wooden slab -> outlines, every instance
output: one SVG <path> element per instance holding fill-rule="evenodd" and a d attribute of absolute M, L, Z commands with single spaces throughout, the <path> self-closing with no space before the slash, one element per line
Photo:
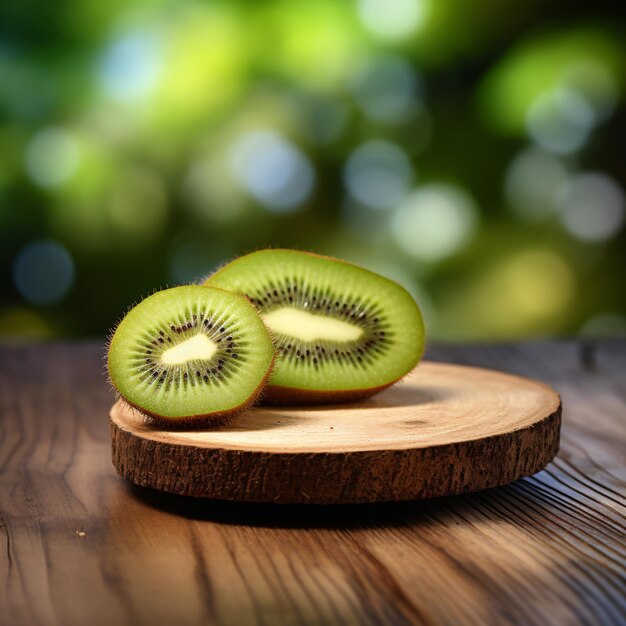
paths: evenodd
<path fill-rule="evenodd" d="M 110 410 L 113 462 L 119 474 L 136 484 L 177 494 L 240 501 L 296 503 L 350 503 L 406 500 L 458 494 L 498 486 L 537 472 L 548 464 L 558 452 L 562 402 L 556 392 L 542 383 L 492 370 L 423 361 L 403 382 L 362 403 L 327 407 L 259 407 L 247 411 L 221 427 L 200 431 L 163 431 L 146 422 L 141 415 L 119 402 Z"/>

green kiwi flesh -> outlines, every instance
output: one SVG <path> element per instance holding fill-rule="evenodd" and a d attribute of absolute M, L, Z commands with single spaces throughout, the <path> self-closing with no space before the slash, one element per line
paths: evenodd
<path fill-rule="evenodd" d="M 325 403 L 354 400 L 372 395 L 403 377 L 418 363 L 424 348 L 424 325 L 419 308 L 409 293 L 395 282 L 369 271 L 343 261 L 303 252 L 276 249 L 258 251 L 239 258 L 219 270 L 206 280 L 205 284 L 245 294 L 259 310 L 273 337 L 277 353 L 277 360 L 267 388 L 267 398 L 274 403 Z"/>
<path fill-rule="evenodd" d="M 255 308 L 245 297 L 219 289 L 195 285 L 177 287 L 154 293 L 130 310 L 117 327 L 111 339 L 107 358 L 110 380 L 120 395 L 131 405 L 145 414 L 170 425 L 184 422 L 209 423 L 241 410 L 257 398 L 272 367 L 274 352 L 271 339 Z"/>

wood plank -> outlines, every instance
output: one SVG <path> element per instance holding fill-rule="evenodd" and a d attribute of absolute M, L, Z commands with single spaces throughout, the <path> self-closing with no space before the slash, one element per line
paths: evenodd
<path fill-rule="evenodd" d="M 252 505 L 189 499 L 130 486 L 116 475 L 111 463 L 107 413 L 112 397 L 103 375 L 101 346 L 90 344 L 0 348 L 0 625 L 34 624 L 272 624 L 618 624 L 626 621 L 626 489 L 626 385 L 626 342 L 582 343 L 571 341 L 502 346 L 439 346 L 430 350 L 428 358 L 490 367 L 544 380 L 560 391 L 564 402 L 562 445 L 557 459 L 539 474 L 504 487 L 470 495 L 396 504 L 339 506 Z"/>

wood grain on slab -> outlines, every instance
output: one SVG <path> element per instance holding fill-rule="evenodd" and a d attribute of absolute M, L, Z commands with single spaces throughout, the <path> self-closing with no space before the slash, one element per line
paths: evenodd
<path fill-rule="evenodd" d="M 136 484 L 176 494 L 255 502 L 306 503 L 347 503 L 393 501 L 458 494 L 499 486 L 543 469 L 558 451 L 561 408 L 559 396 L 543 383 L 486 369 L 424 361 L 411 375 L 373 398 L 354 404 L 319 407 L 260 407 L 244 412 L 225 425 L 211 429 L 176 431 L 166 431 L 147 422 L 142 415 L 119 400 L 111 411 L 113 462 L 120 474 Z"/>
<path fill-rule="evenodd" d="M 113 397 L 102 371 L 102 349 L 96 345 L 55 345 L 0 348 L 0 625 L 38 625 L 82 626 L 198 624 L 278 624 L 498 624 L 623 624 L 626 618 L 626 500 L 626 384 L 626 342 L 581 343 L 573 341 L 500 346 L 431 348 L 428 358 L 498 369 L 549 382 L 562 396 L 565 408 L 560 450 L 554 462 L 537 474 L 500 488 L 469 495 L 382 505 L 321 506 L 244 504 L 180 497 L 132 486 L 117 475 L 111 463 L 108 412 Z"/>

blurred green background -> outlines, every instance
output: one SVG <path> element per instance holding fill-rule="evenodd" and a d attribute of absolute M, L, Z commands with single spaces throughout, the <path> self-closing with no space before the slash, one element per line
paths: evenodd
<path fill-rule="evenodd" d="M 424 309 L 431 338 L 446 340 L 493 340 L 548 335 L 622 335 L 626 326 L 624 205 L 626 117 L 624 104 L 625 50 L 619 3 L 568 3 L 437 0 L 331 0 L 247 2 L 61 0 L 54 2 L 25 0 L 4 4 L 0 18 L 0 243 L 1 269 L 0 334 L 5 337 L 103 336 L 130 304 L 160 287 L 197 280 L 231 257 L 265 246 L 296 247 L 350 259 L 398 280 L 412 292 Z"/>

